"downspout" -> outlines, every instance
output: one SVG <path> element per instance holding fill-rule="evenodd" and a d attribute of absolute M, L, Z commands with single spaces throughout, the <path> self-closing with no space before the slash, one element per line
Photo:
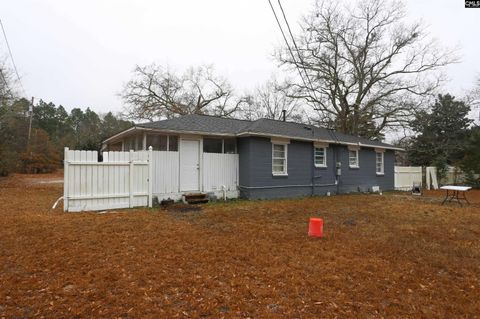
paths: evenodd
<path fill-rule="evenodd" d="M 312 143 L 312 153 L 311 160 L 312 158 L 312 163 L 311 168 L 312 166 L 311 181 L 311 196 L 313 197 L 315 193 L 315 172 L 315 145 L 313 141 Z"/>

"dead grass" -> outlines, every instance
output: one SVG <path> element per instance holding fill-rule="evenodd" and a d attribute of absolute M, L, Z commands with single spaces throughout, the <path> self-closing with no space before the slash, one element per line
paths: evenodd
<path fill-rule="evenodd" d="M 454 205 L 440 206 L 438 202 L 397 195 L 356 195 L 274 201 L 241 201 L 205 205 L 201 211 L 173 210 L 129 210 L 112 214 L 76 213 L 65 214 L 59 209 L 53 212 L 48 210 L 62 191 L 61 185 L 53 183 L 31 183 L 30 176 L 15 176 L 0 182 L 0 317 L 91 318 L 325 318 L 475 318 L 480 314 L 480 192 L 473 192 L 468 196 L 474 204 L 464 209 Z M 321 240 L 306 237 L 308 218 L 312 216 L 324 217 L 326 237 Z"/>

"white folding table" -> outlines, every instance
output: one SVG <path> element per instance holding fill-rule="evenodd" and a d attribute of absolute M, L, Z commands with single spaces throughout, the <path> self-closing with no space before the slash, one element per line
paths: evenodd
<path fill-rule="evenodd" d="M 466 201 L 466 203 L 470 204 L 466 197 L 466 192 L 470 190 L 473 187 L 463 186 L 446 185 L 439 188 L 447 191 L 446 196 L 442 203 L 442 206 L 446 201 L 451 202 L 452 200 L 456 200 L 462 207 L 461 199 Z M 460 194 L 464 195 L 459 197 L 459 193 Z"/>

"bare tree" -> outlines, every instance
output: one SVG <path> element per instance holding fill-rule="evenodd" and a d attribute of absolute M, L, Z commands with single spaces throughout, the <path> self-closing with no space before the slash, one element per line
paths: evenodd
<path fill-rule="evenodd" d="M 16 83 L 13 77 L 12 71 L 8 68 L 4 62 L 0 62 L 0 104 L 3 104 L 13 100 L 17 95 L 15 90 L 16 88 Z"/>
<path fill-rule="evenodd" d="M 134 76 L 125 86 L 121 96 L 126 106 L 126 116 L 133 119 L 152 120 L 162 118 L 170 118 L 178 115 L 193 114 L 208 114 L 220 116 L 229 116 L 236 111 L 239 102 L 234 102 L 233 90 L 227 80 L 215 75 L 212 66 L 202 66 L 194 68 L 190 68 L 184 73 L 179 75 L 160 66 L 154 64 L 143 67 L 137 66 L 134 71 Z"/>
<path fill-rule="evenodd" d="M 239 112 L 244 119 L 254 120 L 260 118 L 266 118 L 280 120 L 283 118 L 283 111 L 285 111 L 286 118 L 294 121 L 301 122 L 305 120 L 306 116 L 301 100 L 292 97 L 293 92 L 288 92 L 291 90 L 291 86 L 287 83 L 281 83 L 273 76 L 262 85 L 257 87 L 252 94 L 249 94 L 244 98 Z"/>
<path fill-rule="evenodd" d="M 290 84 L 295 91 L 293 97 L 303 99 L 319 113 L 322 124 L 342 132 L 371 138 L 380 136 L 385 129 L 405 125 L 422 104 L 422 98 L 432 94 L 443 80 L 441 68 L 456 61 L 453 51 L 441 48 L 434 40 L 430 40 L 427 33 L 420 23 L 408 25 L 404 23 L 405 16 L 403 3 L 396 1 L 368 0 L 358 1 L 352 6 L 352 2 L 317 1 L 312 13 L 304 18 L 301 24 L 301 34 L 295 39 L 298 49 L 293 58 L 287 48 L 279 50 L 277 55 L 280 62 L 288 66 L 300 68 L 304 80 Z"/>

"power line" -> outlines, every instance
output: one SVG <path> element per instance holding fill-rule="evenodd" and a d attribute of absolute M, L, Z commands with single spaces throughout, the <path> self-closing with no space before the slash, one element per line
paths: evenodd
<path fill-rule="evenodd" d="M 13 55 L 9 44 L 5 29 L 1 20 L 0 18 L 0 25 L 2 29 L 3 34 L 7 47 L 15 72 L 21 87 L 24 95 L 26 96 L 26 92 L 23 85 L 17 69 Z"/>
<path fill-rule="evenodd" d="M 298 71 L 301 79 L 305 86 L 308 87 L 308 86 L 299 67 L 295 57 L 289 43 L 287 38 L 284 32 L 280 22 L 278 18 L 275 10 L 272 4 L 271 0 L 268 0 L 269 3 L 277 23 L 282 35 L 285 42 L 293 60 L 294 64 L 295 64 Z"/>
<path fill-rule="evenodd" d="M 303 58 L 297 45 L 288 21 L 284 10 L 280 0 L 277 0 L 287 27 L 289 33 L 295 48 L 297 52 L 298 57 L 303 66 L 306 65 L 305 64 Z M 316 95 L 316 92 L 314 88 L 311 80 L 304 66 L 303 70 L 308 81 L 310 85 L 310 89 L 312 90 L 314 97 L 318 102 L 319 100 Z"/>
<path fill-rule="evenodd" d="M 5 86 L 8 92 L 9 91 L 10 91 L 8 83 L 3 73 L 3 71 L 4 70 L 0 69 L 0 76 L 2 77 L 4 84 L 5 82 Z"/>

